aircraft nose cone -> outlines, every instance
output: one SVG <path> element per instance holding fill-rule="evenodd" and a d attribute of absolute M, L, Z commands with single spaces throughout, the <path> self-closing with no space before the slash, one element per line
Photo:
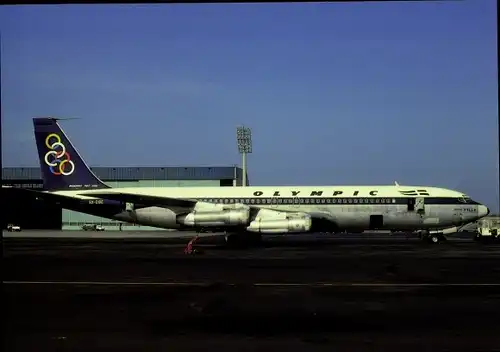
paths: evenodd
<path fill-rule="evenodd" d="M 478 215 L 479 217 L 483 217 L 487 216 L 490 212 L 490 211 L 487 207 L 483 205 L 479 205 L 478 208 Z"/>

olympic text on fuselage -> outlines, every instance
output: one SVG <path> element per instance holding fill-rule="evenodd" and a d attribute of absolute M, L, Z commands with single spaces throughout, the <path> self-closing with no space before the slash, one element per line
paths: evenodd
<path fill-rule="evenodd" d="M 368 195 L 373 196 L 377 196 L 379 190 L 372 190 L 365 193 L 367 194 L 360 194 L 360 191 L 356 190 L 351 193 L 352 194 L 347 194 L 342 191 L 334 190 L 336 191 L 329 192 L 318 190 L 313 191 L 308 194 L 304 194 L 299 191 L 291 190 L 289 194 L 284 194 L 280 191 L 272 191 L 268 192 L 258 191 L 253 192 L 253 196 L 258 197 L 290 197 L 288 196 L 297 197 L 302 197 L 307 196 L 311 197 L 318 196 L 318 197 L 325 196 L 341 196 L 339 195 L 346 196 L 363 196 Z"/>

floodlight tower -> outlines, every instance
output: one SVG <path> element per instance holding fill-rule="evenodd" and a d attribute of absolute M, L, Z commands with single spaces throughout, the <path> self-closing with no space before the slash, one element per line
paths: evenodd
<path fill-rule="evenodd" d="M 242 126 L 237 128 L 237 136 L 238 152 L 242 155 L 242 159 L 243 179 L 242 186 L 245 187 L 247 182 L 247 162 L 246 158 L 247 154 L 252 153 L 252 147 L 251 132 L 250 128 Z"/>

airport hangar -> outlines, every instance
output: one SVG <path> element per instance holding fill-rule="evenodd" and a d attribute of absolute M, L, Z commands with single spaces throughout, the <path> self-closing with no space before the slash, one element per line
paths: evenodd
<path fill-rule="evenodd" d="M 18 225 L 23 229 L 80 230 L 83 224 L 100 224 L 107 230 L 119 230 L 120 222 L 63 209 L 53 204 L 38 200 L 34 196 L 19 191 L 19 188 L 38 189 L 43 189 L 40 168 L 26 167 L 2 168 L 2 201 L 3 205 L 2 228 L 5 229 L 9 223 Z M 92 167 L 92 171 L 102 180 L 111 187 L 175 187 L 218 186 L 222 187 L 231 186 L 241 186 L 243 181 L 243 170 L 235 166 L 228 167 Z M 163 230 L 158 228 L 122 223 L 122 230 Z M 248 186 L 248 176 L 245 182 Z"/>

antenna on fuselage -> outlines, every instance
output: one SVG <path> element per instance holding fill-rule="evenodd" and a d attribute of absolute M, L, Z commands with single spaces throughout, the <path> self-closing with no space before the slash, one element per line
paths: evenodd
<path fill-rule="evenodd" d="M 394 181 L 395 186 L 400 186 L 397 181 Z"/>

